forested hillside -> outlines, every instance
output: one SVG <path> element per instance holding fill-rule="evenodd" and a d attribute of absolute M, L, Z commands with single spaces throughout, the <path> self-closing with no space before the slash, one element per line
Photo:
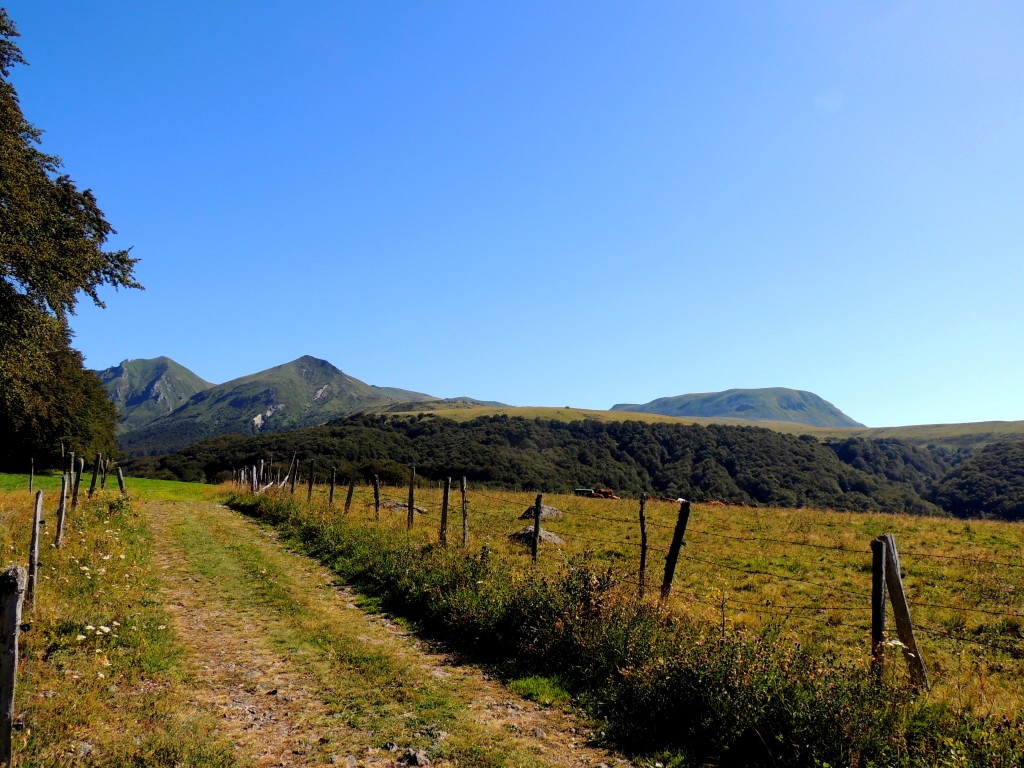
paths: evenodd
<path fill-rule="evenodd" d="M 855 438 L 826 443 L 809 436 L 786 435 L 763 428 L 585 420 L 573 422 L 494 416 L 459 422 L 428 415 L 409 417 L 362 415 L 341 419 L 321 427 L 258 437 L 231 436 L 205 441 L 170 456 L 132 460 L 131 472 L 197 481 L 229 478 L 232 468 L 273 459 L 276 465 L 287 465 L 294 452 L 304 464 L 312 460 L 322 477 L 335 466 L 343 476 L 353 472 L 396 483 L 405 481 L 408 464 L 415 463 L 421 478 L 466 477 L 473 483 L 554 492 L 599 484 L 626 495 L 649 494 L 751 504 L 939 514 L 943 511 L 929 500 L 931 490 L 963 457 L 944 449 L 913 446 L 892 440 L 878 442 Z"/>

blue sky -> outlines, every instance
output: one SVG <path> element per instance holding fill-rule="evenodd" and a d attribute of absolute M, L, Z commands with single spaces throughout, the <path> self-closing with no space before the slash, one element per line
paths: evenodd
<path fill-rule="evenodd" d="M 105 311 L 82 302 L 72 324 L 88 366 L 101 369 L 128 358 L 170 356 L 210 381 L 221 382 L 312 353 L 367 382 L 449 396 L 467 395 L 515 404 L 602 408 L 664 396 L 741 387 L 783 386 L 814 391 L 868 426 L 1024 419 L 1024 5 L 1016 2 L 342 2 L 322 0 L 151 3 L 5 0 L 30 65 L 12 73 L 26 114 L 80 186 L 92 188 L 118 235 L 111 245 L 132 248 L 145 291 L 107 292 Z"/>

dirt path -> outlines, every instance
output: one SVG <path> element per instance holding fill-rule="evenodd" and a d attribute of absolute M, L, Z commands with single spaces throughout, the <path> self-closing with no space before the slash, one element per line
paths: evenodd
<path fill-rule="evenodd" d="M 334 764 L 350 766 L 447 765 L 501 766 L 629 766 L 628 761 L 587 745 L 592 734 L 587 727 L 559 710 L 544 708 L 516 696 L 474 668 L 459 665 L 424 645 L 388 618 L 359 610 L 356 597 L 325 569 L 309 559 L 284 550 L 269 532 L 218 504 L 153 501 L 144 505 L 153 533 L 153 546 L 165 601 L 173 617 L 173 629 L 189 647 L 191 707 L 202 709 L 216 721 L 218 730 L 235 744 L 241 764 L 260 766 L 300 766 Z"/>

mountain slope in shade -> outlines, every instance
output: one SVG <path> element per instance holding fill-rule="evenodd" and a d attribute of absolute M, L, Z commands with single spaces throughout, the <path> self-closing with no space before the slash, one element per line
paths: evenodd
<path fill-rule="evenodd" d="M 186 403 L 192 396 L 213 386 L 188 369 L 169 358 L 163 356 L 151 359 L 124 360 L 118 365 L 96 373 L 119 412 L 118 433 L 123 434 L 138 428 L 172 412 Z"/>
<path fill-rule="evenodd" d="M 211 387 L 195 394 L 175 411 L 121 436 L 120 447 L 132 455 L 172 452 L 204 438 L 228 434 L 254 434 L 294 429 L 322 424 L 344 415 L 405 401 L 434 399 L 430 395 L 393 388 L 372 386 L 345 374 L 327 361 L 305 356 L 292 362 Z"/>
<path fill-rule="evenodd" d="M 865 426 L 850 418 L 832 404 L 813 393 L 785 388 L 763 388 L 759 389 L 731 389 L 723 392 L 692 394 L 660 398 L 643 405 L 625 404 L 614 405 L 611 410 L 662 414 L 675 417 L 736 418 L 752 421 L 775 421 L 792 422 L 823 427 L 858 427 Z"/>

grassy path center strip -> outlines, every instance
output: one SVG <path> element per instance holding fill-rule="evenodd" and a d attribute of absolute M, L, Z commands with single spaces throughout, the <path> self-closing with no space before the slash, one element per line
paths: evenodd
<path fill-rule="evenodd" d="M 428 755 L 432 765 L 499 766 L 591 766 L 626 762 L 586 745 L 586 729 L 566 715 L 519 698 L 475 670 L 454 665 L 444 657 L 425 648 L 389 619 L 361 612 L 356 596 L 336 584 L 333 575 L 307 558 L 285 551 L 268 531 L 217 504 L 183 502 L 154 502 L 144 505 L 154 533 L 154 551 L 175 630 L 190 649 L 193 705 L 210 711 L 221 721 L 221 731 L 236 745 L 241 761 L 254 765 L 322 765 L 330 762 L 392 767 L 399 759 Z"/>

